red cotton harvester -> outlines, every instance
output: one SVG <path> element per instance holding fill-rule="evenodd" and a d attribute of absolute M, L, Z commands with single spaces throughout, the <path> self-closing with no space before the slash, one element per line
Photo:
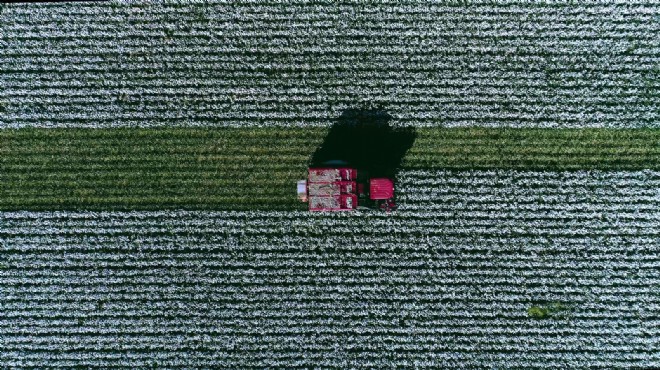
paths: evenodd
<path fill-rule="evenodd" d="M 394 181 L 389 178 L 370 178 L 362 173 L 358 177 L 358 171 L 354 168 L 342 167 L 340 168 L 308 168 L 308 180 L 298 181 L 297 186 L 298 197 L 302 201 L 308 202 L 310 211 L 348 211 L 363 207 L 368 208 L 378 208 L 388 212 L 396 208 L 394 200 Z"/>

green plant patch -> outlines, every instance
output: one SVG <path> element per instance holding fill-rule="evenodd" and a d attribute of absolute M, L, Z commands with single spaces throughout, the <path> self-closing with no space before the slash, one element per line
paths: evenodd
<path fill-rule="evenodd" d="M 14 129 L 0 130 L 0 210 L 105 209 L 127 210 L 170 209 L 226 209 L 237 210 L 260 209 L 287 210 L 305 209 L 305 204 L 296 201 L 294 185 L 296 180 L 303 179 L 313 154 L 328 133 L 327 128 L 210 128 Z M 417 128 L 415 142 L 402 158 L 402 170 L 421 169 L 445 169 L 460 170 L 483 169 L 552 170 L 631 170 L 660 168 L 660 129 L 522 129 L 500 128 Z"/>
<path fill-rule="evenodd" d="M 527 311 L 529 317 L 536 319 L 540 319 L 557 318 L 564 317 L 567 312 L 569 311 L 569 307 L 559 302 L 551 302 L 546 304 L 531 306 Z"/>

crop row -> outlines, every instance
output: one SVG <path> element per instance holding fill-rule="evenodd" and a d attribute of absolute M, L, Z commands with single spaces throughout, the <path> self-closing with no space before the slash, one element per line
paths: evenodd
<path fill-rule="evenodd" d="M 278 211 L 30 212 L 0 212 L 0 310 L 6 313 L 0 319 L 0 358 L 4 364 L 42 366 L 265 367 L 269 366 L 408 367 L 423 364 L 434 367 L 659 367 L 660 359 L 655 348 L 660 334 L 658 285 L 660 225 L 660 173 L 655 170 L 629 171 L 458 171 L 429 169 L 402 171 L 399 176 L 401 208 L 394 213 L 364 212 L 329 214 Z M 535 307 L 554 308 L 549 317 L 539 318 L 531 313 Z"/>
<path fill-rule="evenodd" d="M 219 2 L 157 4 L 137 2 L 112 4 L 12 5 L 3 7 L 0 17 L 3 27 L 0 55 L 2 89 L 0 93 L 0 128 L 33 127 L 204 126 L 327 126 L 346 109 L 376 103 L 390 111 L 396 123 L 418 126 L 597 127 L 658 127 L 658 82 L 656 77 L 660 51 L 657 2 L 650 1 L 627 4 L 607 1 L 581 4 L 506 2 L 480 2 L 466 6 L 458 4 L 409 3 L 335 3 L 285 4 L 261 2 L 234 4 Z"/>
<path fill-rule="evenodd" d="M 408 234 L 433 237 L 440 235 L 468 235 L 537 237 L 542 239 L 549 236 L 584 237 L 603 235 L 615 239 L 621 237 L 657 238 L 659 234 L 660 173 L 656 171 L 620 172 L 599 171 L 553 172 L 499 170 L 483 171 L 439 171 L 402 171 L 399 176 L 398 196 L 400 208 L 398 213 L 387 216 L 376 213 L 359 214 L 375 230 L 382 227 L 402 236 Z M 112 235 L 139 224 L 142 232 L 159 233 L 165 232 L 172 233 L 187 232 L 201 235 L 240 236 L 244 233 L 266 237 L 284 233 L 292 237 L 308 235 L 321 236 L 326 232 L 344 235 L 352 240 L 370 234 L 369 230 L 355 228 L 354 217 L 340 215 L 304 216 L 308 213 L 274 213 L 272 217 L 267 213 L 207 213 L 207 222 L 194 219 L 187 220 L 185 211 L 167 223 L 162 222 L 166 212 L 151 219 L 142 218 L 121 220 L 116 229 L 102 231 Z M 98 234 L 93 223 L 79 229 L 81 233 Z M 43 219 L 41 225 L 55 227 L 63 221 Z M 194 228 L 177 225 L 178 219 L 194 224 Z M 98 215 L 114 215 L 105 212 Z"/>
<path fill-rule="evenodd" d="M 303 209 L 303 205 L 296 202 L 293 186 L 296 181 L 305 177 L 307 167 L 316 149 L 323 144 L 328 131 L 324 128 L 286 129 L 221 129 L 201 128 L 125 129 L 38 129 L 0 130 L 0 210 L 50 209 L 157 209 L 161 208 L 232 209 Z M 454 170 L 477 169 L 557 170 L 656 170 L 660 165 L 660 131 L 656 129 L 615 130 L 611 129 L 556 129 L 418 128 L 415 133 L 417 139 L 402 160 L 403 169 L 410 171 L 442 168 Z M 441 177 L 429 174 L 439 188 L 443 188 Z"/>

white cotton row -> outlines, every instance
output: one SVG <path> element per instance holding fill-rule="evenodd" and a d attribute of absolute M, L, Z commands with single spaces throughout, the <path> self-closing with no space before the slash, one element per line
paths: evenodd
<path fill-rule="evenodd" d="M 3 67 L 3 87 L 0 91 L 0 128 L 40 127 L 203 126 L 257 127 L 270 126 L 328 126 L 346 109 L 380 105 L 393 116 L 392 123 L 422 127 L 444 126 L 525 127 L 659 127 L 660 115 L 653 102 L 658 100 L 659 83 L 653 79 L 660 52 L 657 1 L 603 1 L 579 4 L 487 1 L 472 3 L 369 2 L 284 4 L 279 2 L 128 2 L 109 3 L 8 5 L 2 8 L 3 37 L 0 41 L 0 63 Z"/>
<path fill-rule="evenodd" d="M 612 172 L 604 171 L 426 171 L 403 171 L 397 181 L 400 209 L 390 215 L 376 212 L 326 213 L 266 211 L 236 212 L 161 211 L 137 212 L 7 212 L 0 214 L 0 245 L 4 252 L 0 261 L 0 310 L 6 313 L 0 319 L 3 363 L 15 365 L 205 367 L 281 366 L 400 367 L 417 365 L 463 367 L 495 366 L 502 367 L 659 367 L 660 357 L 654 349 L 660 336 L 657 313 L 660 309 L 659 285 L 660 205 L 657 171 Z M 533 319 L 527 310 L 555 305 L 562 308 L 545 319 Z"/>

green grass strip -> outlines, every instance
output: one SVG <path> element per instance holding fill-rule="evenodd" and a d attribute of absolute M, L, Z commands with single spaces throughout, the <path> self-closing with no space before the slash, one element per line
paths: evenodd
<path fill-rule="evenodd" d="M 0 210 L 56 210 L 60 209 L 117 210 L 180 209 L 305 209 L 305 205 L 296 200 L 294 182 L 305 177 L 307 165 L 314 151 L 322 142 L 327 132 L 325 128 L 286 129 L 278 128 L 159 128 L 155 129 L 115 128 L 111 129 L 34 129 L 0 130 Z M 616 170 L 660 169 L 660 129 L 535 129 L 489 128 L 419 128 L 415 143 L 403 159 L 403 169 L 456 169 L 578 170 L 583 169 Z"/>

